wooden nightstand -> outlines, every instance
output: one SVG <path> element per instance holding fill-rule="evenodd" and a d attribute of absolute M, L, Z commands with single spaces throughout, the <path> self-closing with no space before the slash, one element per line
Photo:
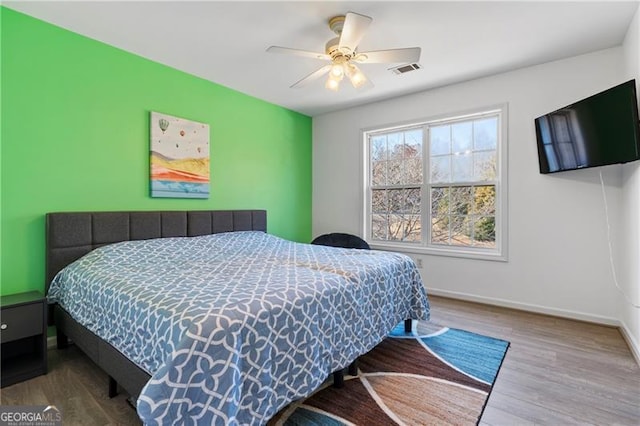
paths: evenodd
<path fill-rule="evenodd" d="M 38 291 L 23 293 L 0 297 L 0 324 L 1 361 L 0 368 L 1 388 L 40 375 L 47 373 L 47 340 L 46 313 L 47 305 L 45 297 Z"/>

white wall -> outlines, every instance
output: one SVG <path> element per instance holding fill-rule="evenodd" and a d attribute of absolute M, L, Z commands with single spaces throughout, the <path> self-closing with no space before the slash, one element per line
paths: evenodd
<path fill-rule="evenodd" d="M 429 292 L 618 325 L 620 302 L 611 278 L 604 208 L 599 172 L 604 174 L 614 242 L 620 230 L 622 194 L 622 165 L 548 175 L 539 174 L 533 118 L 622 82 L 624 77 L 624 50 L 620 47 L 528 68 L 315 117 L 313 123 L 313 235 L 329 232 L 345 232 L 361 234 L 361 168 L 361 129 L 458 112 L 508 102 L 508 151 L 509 241 L 508 262 L 473 260 L 439 256 L 423 256 L 423 278 Z M 419 72 L 428 72 L 428 63 L 425 68 Z"/>
<path fill-rule="evenodd" d="M 632 305 L 640 305 L 640 161 L 623 165 L 623 192 L 622 197 L 623 225 L 625 229 L 622 242 L 625 257 L 624 268 L 621 275 L 620 286 L 622 290 L 627 296 L 619 297 L 618 307 L 624 332 L 637 360 L 640 364 L 640 310 Z M 640 93 L 640 8 L 636 13 L 627 34 L 623 45 L 625 62 L 625 73 L 628 78 L 635 78 L 638 93 Z"/>

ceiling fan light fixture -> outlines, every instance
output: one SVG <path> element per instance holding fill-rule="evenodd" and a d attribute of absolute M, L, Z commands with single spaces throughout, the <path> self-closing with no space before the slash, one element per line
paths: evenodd
<path fill-rule="evenodd" d="M 353 86 L 357 89 L 362 87 L 366 84 L 367 80 L 366 76 L 365 76 L 355 64 L 348 64 L 346 73 Z"/>
<path fill-rule="evenodd" d="M 325 87 L 330 90 L 337 92 L 339 90 L 340 80 L 339 80 L 335 78 L 330 74 L 325 84 Z"/>
<path fill-rule="evenodd" d="M 343 64 L 339 63 L 334 63 L 331 68 L 330 72 L 330 76 L 339 81 L 343 79 L 345 72 Z"/>

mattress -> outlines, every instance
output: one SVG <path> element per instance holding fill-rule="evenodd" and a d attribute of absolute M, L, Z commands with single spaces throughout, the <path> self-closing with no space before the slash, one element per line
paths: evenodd
<path fill-rule="evenodd" d="M 49 302 L 57 302 L 77 321 L 109 343 L 152 377 L 137 400 L 138 413 L 144 424 L 263 424 L 288 403 L 311 394 L 332 372 L 345 367 L 379 343 L 400 321 L 407 319 L 429 319 L 429 303 L 418 271 L 411 258 L 397 253 L 327 247 L 291 242 L 257 230 L 192 237 L 168 238 L 121 242 L 96 249 L 60 271 L 53 280 L 48 293 Z"/>

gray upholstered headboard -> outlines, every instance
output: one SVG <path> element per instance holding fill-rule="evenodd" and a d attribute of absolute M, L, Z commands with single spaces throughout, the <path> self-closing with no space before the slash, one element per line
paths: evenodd
<path fill-rule="evenodd" d="M 235 231 L 254 230 L 267 231 L 266 210 L 228 210 L 226 211 L 151 211 L 121 212 L 69 212 L 47 213 L 46 218 L 46 290 L 56 274 L 67 265 L 94 249 L 107 244 L 123 241 L 182 236 L 195 236 Z"/>

